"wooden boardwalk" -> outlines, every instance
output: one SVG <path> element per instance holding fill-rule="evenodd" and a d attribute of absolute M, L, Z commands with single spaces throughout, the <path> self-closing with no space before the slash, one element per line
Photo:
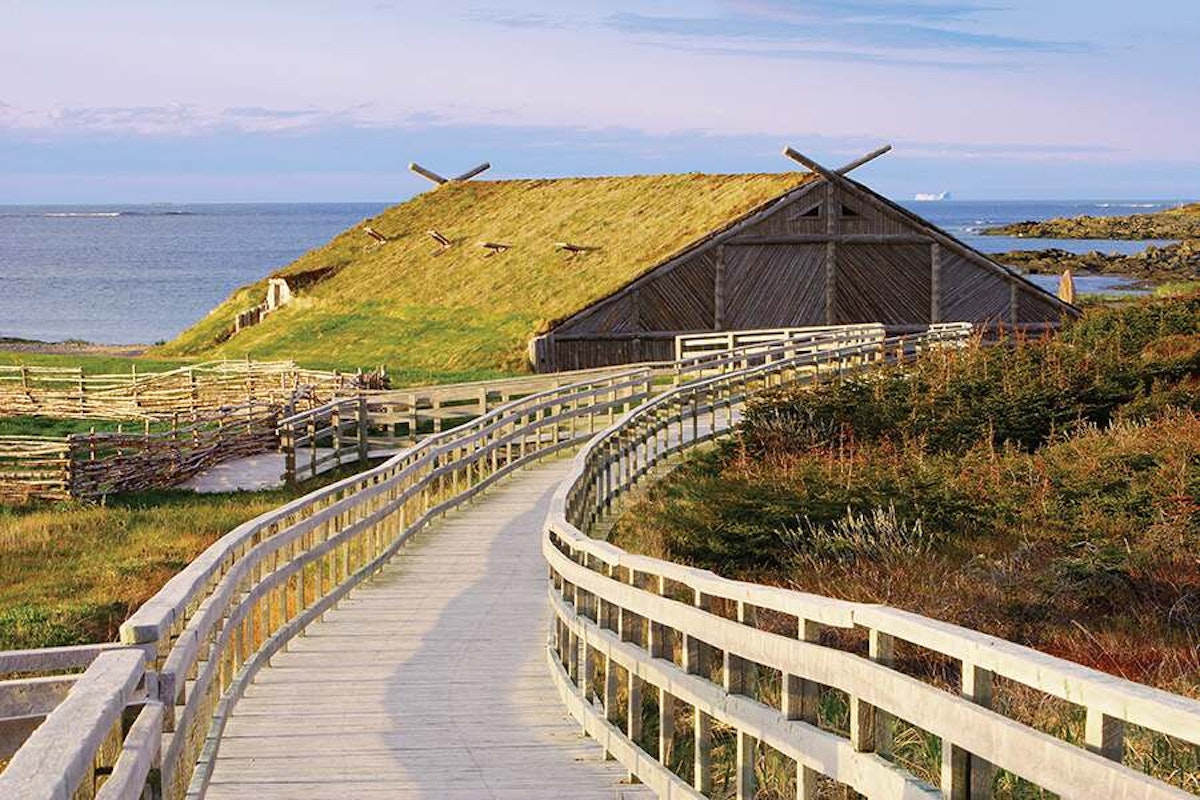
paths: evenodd
<path fill-rule="evenodd" d="M 615 761 L 605 761 L 599 745 L 583 737 L 578 724 L 570 720 L 546 671 L 547 574 L 540 552 L 540 531 L 549 500 L 570 462 L 559 458 L 521 471 L 472 504 L 421 533 L 378 576 L 358 589 L 271 662 L 237 705 L 222 740 L 207 798 L 442 798 L 446 799 L 591 798 L 610 800 L 654 797 L 646 787 L 625 783 L 626 772 Z"/>

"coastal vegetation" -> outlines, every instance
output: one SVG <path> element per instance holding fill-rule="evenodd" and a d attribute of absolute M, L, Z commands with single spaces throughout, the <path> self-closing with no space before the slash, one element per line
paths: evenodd
<path fill-rule="evenodd" d="M 1044 221 L 1025 221 L 987 228 L 982 231 L 985 235 L 998 235 L 1031 238 L 1142 240 L 1159 239 L 1175 240 L 1200 239 L 1200 203 L 1192 203 L 1161 211 L 1117 216 L 1093 216 L 1087 215 L 1069 218 L 1057 218 Z"/>
<path fill-rule="evenodd" d="M 851 599 L 893 605 L 1013 640 L 1123 677 L 1200 697 L 1200 502 L 1200 294 L 1187 297 L 1098 309 L 1054 339 L 931 353 L 909 368 L 889 367 L 840 383 L 778 389 L 754 401 L 734 439 L 687 461 L 631 504 L 615 524 L 614 538 L 623 547 L 715 570 L 725 575 Z"/>

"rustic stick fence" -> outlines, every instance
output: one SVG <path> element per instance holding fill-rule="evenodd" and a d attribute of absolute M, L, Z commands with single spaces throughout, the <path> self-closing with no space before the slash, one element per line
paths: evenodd
<path fill-rule="evenodd" d="M 771 363 L 683 385 L 640 407 L 587 443 L 553 501 L 542 544 L 551 571 L 554 638 L 547 657 L 563 701 L 585 730 L 662 797 L 707 797 L 714 788 L 714 731 L 723 725 L 735 739 L 732 779 L 738 799 L 756 796 L 756 763 L 768 747 L 792 763 L 797 798 L 816 798 L 822 776 L 871 798 L 989 798 L 998 768 L 1062 797 L 1182 798 L 1193 795 L 1122 764 L 1122 732 L 1131 725 L 1200 745 L 1200 703 L 1117 678 L 986 635 L 891 608 L 849 602 L 722 578 L 712 573 L 630 553 L 588 535 L 639 480 L 672 455 L 710 439 L 733 426 L 738 405 L 748 394 L 781 381 L 812 379 L 802 367 L 816 357 L 850 369 L 885 358 L 902 358 L 931 343 L 929 334 Z M 1006 681 L 1083 708 L 1086 720 L 1084 747 L 1007 718 L 991 707 L 993 692 Z M 935 788 L 890 759 L 895 730 L 923 730 L 940 742 L 940 777 Z M 958 665 L 958 684 L 952 692 L 902 671 L 896 657 L 901 646 L 935 653 Z M 848 707 L 849 731 L 840 733 L 818 725 L 820 698 L 833 692 Z M 657 741 L 647 749 L 643 733 L 658 727 Z M 682 765 L 676 752 L 692 753 Z"/>
<path fill-rule="evenodd" d="M 221 408 L 256 401 L 271 402 L 283 405 L 305 402 L 321 403 L 347 391 L 357 391 L 367 381 L 362 375 L 303 369 L 291 362 L 218 361 L 198 364 L 163 372 L 139 372 L 135 363 L 125 374 L 88 374 L 84 369 L 29 366 L 0 366 L 0 416 L 40 416 L 56 418 L 123 420 L 168 420 L 173 417 L 211 413 Z"/>
<path fill-rule="evenodd" d="M 21 504 L 36 500 L 62 500 L 70 497 L 71 482 L 70 469 L 70 442 L 61 438 L 21 436 L 0 436 L 0 504 Z"/>
<path fill-rule="evenodd" d="M 212 412 L 182 426 L 173 421 L 169 430 L 151 433 L 148 419 L 142 432 L 93 432 L 58 438 L 0 436 L 0 503 L 17 504 L 37 500 L 88 499 L 116 493 L 164 488 L 176 485 L 219 463 L 272 450 L 278 446 L 277 425 L 279 406 L 255 402 Z"/>
<path fill-rule="evenodd" d="M 253 402 L 220 410 L 194 422 L 179 426 L 173 423 L 170 430 L 156 433 L 96 432 L 70 435 L 70 489 L 72 497 L 85 498 L 174 486 L 219 463 L 276 449 L 278 442 L 276 427 L 280 408 L 271 403 Z"/>

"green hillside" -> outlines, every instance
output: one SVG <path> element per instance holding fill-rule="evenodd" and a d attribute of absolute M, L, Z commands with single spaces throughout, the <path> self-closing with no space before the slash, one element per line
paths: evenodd
<path fill-rule="evenodd" d="M 553 321 L 569 315 L 613 291 L 691 243 L 808 180 L 806 174 L 682 175 L 448 183 L 364 222 L 391 240 L 378 244 L 356 226 L 276 273 L 299 288 L 294 301 L 256 326 L 232 334 L 235 315 L 263 301 L 267 279 L 238 290 L 196 325 L 152 353 L 157 356 L 292 358 L 307 366 L 368 367 L 383 363 L 400 379 L 454 379 L 525 370 L 527 341 Z M 555 248 L 561 241 L 589 249 L 574 255 Z M 505 243 L 510 249 L 492 254 L 479 242 Z M 442 249 L 428 233 L 434 229 L 452 242 Z"/>

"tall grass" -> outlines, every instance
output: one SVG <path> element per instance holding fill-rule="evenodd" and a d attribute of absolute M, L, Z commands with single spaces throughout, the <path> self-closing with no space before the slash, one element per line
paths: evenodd
<path fill-rule="evenodd" d="M 1200 565 L 1195 558 L 1200 529 L 1200 296 L 1095 312 L 1056 339 L 930 353 L 913 367 L 886 369 L 838 384 L 782 389 L 754 402 L 734 440 L 697 456 L 643 495 L 614 527 L 621 545 L 729 574 L 862 601 L 887 603 L 1029 644 L 1118 675 L 1200 696 Z"/>

